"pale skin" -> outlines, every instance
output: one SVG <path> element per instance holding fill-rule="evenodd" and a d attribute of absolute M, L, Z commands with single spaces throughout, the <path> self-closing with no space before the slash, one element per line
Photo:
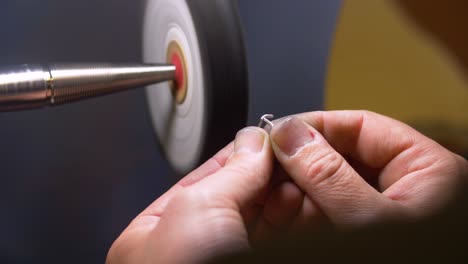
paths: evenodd
<path fill-rule="evenodd" d="M 241 130 L 234 141 L 200 167 L 188 175 L 136 217 L 114 243 L 108 254 L 107 263 L 171 263 L 200 262 L 223 254 L 251 248 L 253 243 L 305 228 L 323 228 L 331 226 L 340 229 L 355 228 L 386 220 L 412 220 L 435 213 L 456 197 L 459 187 L 465 185 L 468 175 L 468 162 L 463 158 L 449 151 L 401 122 L 368 111 L 334 111 L 305 113 L 277 120 L 269 136 L 263 129 L 252 127 Z"/>

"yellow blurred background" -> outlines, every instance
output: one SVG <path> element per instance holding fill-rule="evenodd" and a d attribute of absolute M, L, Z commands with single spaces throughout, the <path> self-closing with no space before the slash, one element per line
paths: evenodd
<path fill-rule="evenodd" d="M 405 122 L 452 150 L 466 156 L 468 152 L 468 79 L 463 66 L 449 47 L 419 24 L 408 14 L 398 2 L 386 0 L 362 0 L 360 1 L 344 1 L 337 27 L 329 62 L 325 96 L 325 106 L 327 110 L 340 109 L 366 109 L 390 116 Z"/>

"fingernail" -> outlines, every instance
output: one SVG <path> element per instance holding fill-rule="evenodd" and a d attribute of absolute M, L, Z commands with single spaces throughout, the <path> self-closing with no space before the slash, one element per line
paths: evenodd
<path fill-rule="evenodd" d="M 253 128 L 246 128 L 238 132 L 235 140 L 234 147 L 236 153 L 240 153 L 244 152 L 251 153 L 258 153 L 262 151 L 265 139 L 265 137 L 263 133 Z"/>
<path fill-rule="evenodd" d="M 274 128 L 274 130 L 271 135 L 273 141 L 280 149 L 284 153 L 289 156 L 294 156 L 300 148 L 313 141 L 314 139 L 314 135 L 304 123 L 299 118 L 293 117 L 282 122 L 279 126 Z"/>

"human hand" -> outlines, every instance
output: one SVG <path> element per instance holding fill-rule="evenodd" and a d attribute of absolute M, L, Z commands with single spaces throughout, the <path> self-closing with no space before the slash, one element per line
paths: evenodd
<path fill-rule="evenodd" d="M 289 192 L 295 194 L 293 199 L 298 207 L 296 215 L 290 222 L 304 225 L 328 222 L 339 228 L 359 227 L 376 222 L 394 219 L 414 219 L 434 213 L 445 205 L 458 194 L 459 187 L 465 184 L 468 174 L 468 162 L 463 158 L 447 150 L 435 142 L 406 125 L 390 118 L 366 111 L 331 111 L 306 113 L 278 120 L 270 135 L 275 155 L 287 175 L 291 177 L 294 184 L 289 183 Z M 265 208 L 273 206 L 267 202 Z"/>
<path fill-rule="evenodd" d="M 247 128 L 239 132 L 234 143 L 229 145 L 208 161 L 183 179 L 136 217 L 121 235 L 114 243 L 108 254 L 107 263 L 161 263 L 199 262 L 222 254 L 244 249 L 249 247 L 247 227 L 254 218 L 248 215 L 257 214 L 256 202 L 261 193 L 265 192 L 269 182 L 273 163 L 273 156 L 268 135 L 262 128 Z"/>
<path fill-rule="evenodd" d="M 271 139 L 275 154 L 281 166 L 274 173 L 276 183 L 270 183 L 272 168 L 272 155 L 268 138 L 264 131 L 256 128 L 250 128 L 238 134 L 234 144 L 227 147 L 206 163 L 186 177 L 151 205 L 134 220 L 113 245 L 107 258 L 108 263 L 181 262 L 197 262 L 229 252 L 249 248 L 249 239 L 264 238 L 281 231 L 328 222 L 338 227 L 356 227 L 383 220 L 421 217 L 437 210 L 454 198 L 460 185 L 465 184 L 468 170 L 467 161 L 449 151 L 400 122 L 372 113 L 360 111 L 306 113 L 277 121 L 271 132 Z M 293 181 L 285 181 L 285 175 L 291 177 Z"/>

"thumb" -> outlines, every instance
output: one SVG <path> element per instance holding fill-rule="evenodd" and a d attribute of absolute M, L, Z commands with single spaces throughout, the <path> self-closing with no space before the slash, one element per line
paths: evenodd
<path fill-rule="evenodd" d="M 347 162 L 341 155 L 332 148 L 319 132 L 295 116 L 284 120 L 272 129 L 271 136 L 274 152 L 278 160 L 285 170 L 302 190 L 316 203 L 332 222 L 340 226 L 358 226 L 375 221 L 376 217 L 381 218 L 383 213 L 388 213 L 388 208 L 394 206 L 394 202 L 382 195 L 365 181 Z"/>
<path fill-rule="evenodd" d="M 238 250 L 242 250 L 248 247 L 248 239 L 246 227 L 242 217 L 242 210 L 250 205 L 262 190 L 266 188 L 271 174 L 273 159 L 269 138 L 265 131 L 259 128 L 247 128 L 238 132 L 234 144 L 234 150 L 230 158 L 226 161 L 215 157 L 213 161 L 219 164 L 220 169 L 187 187 L 184 191 L 181 191 L 170 200 L 150 238 L 152 244 L 148 248 L 152 249 L 163 248 L 167 249 L 160 252 L 152 250 L 150 254 L 156 254 L 159 262 L 174 262 L 181 263 L 202 262 L 219 255 L 230 254 Z M 190 256 L 190 261 L 185 257 Z"/>
<path fill-rule="evenodd" d="M 214 193 L 236 203 L 235 205 L 240 209 L 251 203 L 255 199 L 265 190 L 269 182 L 272 171 L 273 163 L 273 156 L 268 134 L 262 129 L 257 127 L 248 127 L 238 132 L 234 144 L 234 152 L 221 169 L 197 183 L 198 187 L 204 192 Z"/>

